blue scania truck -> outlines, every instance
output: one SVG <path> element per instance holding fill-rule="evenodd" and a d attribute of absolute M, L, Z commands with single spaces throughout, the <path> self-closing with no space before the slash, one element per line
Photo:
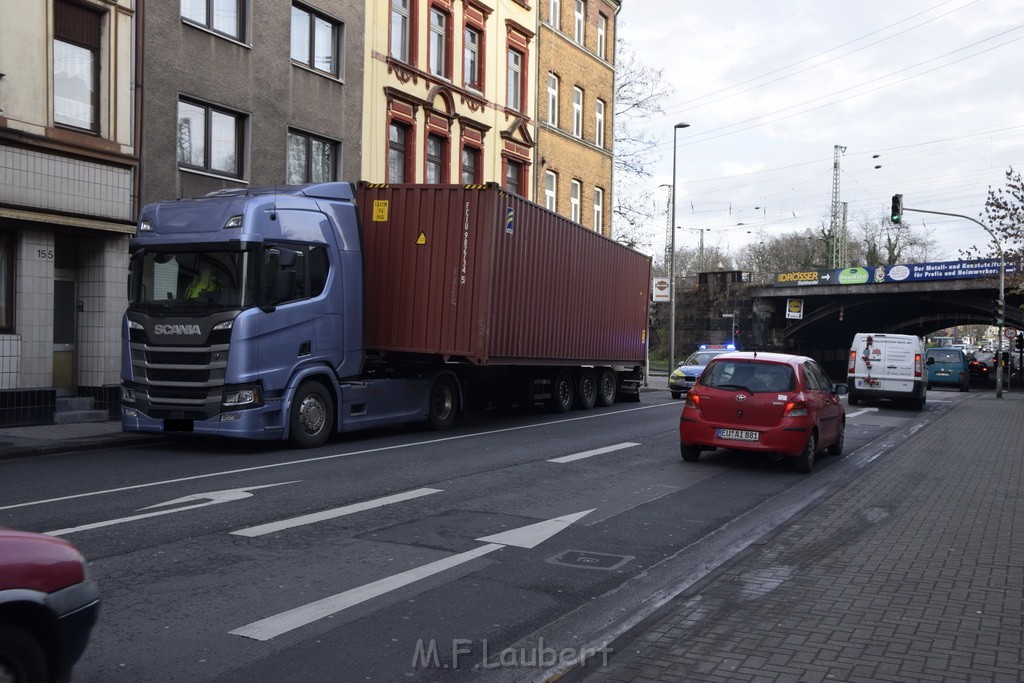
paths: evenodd
<path fill-rule="evenodd" d="M 333 183 L 221 191 L 203 197 L 167 201 L 144 207 L 130 246 L 128 306 L 122 326 L 122 429 L 129 432 L 186 433 L 291 442 L 300 447 L 319 446 L 336 433 L 423 420 L 440 430 L 468 411 L 508 405 L 542 403 L 555 412 L 638 399 L 645 357 L 651 259 L 494 185 L 382 185 Z"/>

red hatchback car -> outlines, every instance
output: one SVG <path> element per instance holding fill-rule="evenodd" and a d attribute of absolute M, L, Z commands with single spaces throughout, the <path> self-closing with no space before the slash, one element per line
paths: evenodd
<path fill-rule="evenodd" d="M 689 393 L 680 418 L 680 450 L 683 460 L 696 462 L 702 450 L 727 449 L 768 453 L 775 459 L 792 458 L 798 471 L 811 472 L 817 454 L 825 448 L 830 455 L 839 455 L 843 451 L 845 427 L 845 409 L 839 397 L 848 390 L 845 384 L 834 385 L 817 362 L 809 357 L 774 353 L 736 352 L 722 355 L 711 361 Z"/>

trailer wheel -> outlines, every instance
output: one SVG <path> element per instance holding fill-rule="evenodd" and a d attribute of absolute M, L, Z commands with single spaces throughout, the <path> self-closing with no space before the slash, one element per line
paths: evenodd
<path fill-rule="evenodd" d="M 302 448 L 313 448 L 324 444 L 333 432 L 334 420 L 334 404 L 329 392 L 321 383 L 314 381 L 306 381 L 301 384 L 293 400 L 290 415 L 290 439 L 293 444 Z"/>
<path fill-rule="evenodd" d="M 551 412 L 558 413 L 564 413 L 569 411 L 572 407 L 574 402 L 575 384 L 571 371 L 564 369 L 557 372 L 552 380 L 551 393 L 551 398 L 548 399 L 548 406 Z"/>
<path fill-rule="evenodd" d="M 586 368 L 581 371 L 577 385 L 576 407 L 582 410 L 588 410 L 594 407 L 597 399 L 598 387 L 597 376 L 593 369 Z"/>
<path fill-rule="evenodd" d="M 617 388 L 615 374 L 610 368 L 604 368 L 600 373 L 598 383 L 598 390 L 596 399 L 597 405 L 604 407 L 613 405 L 615 401 Z"/>
<path fill-rule="evenodd" d="M 457 411 L 457 394 L 455 385 L 450 376 L 438 376 L 433 382 L 431 387 L 428 405 L 428 421 L 435 430 L 441 431 L 449 429 L 453 425 Z"/>

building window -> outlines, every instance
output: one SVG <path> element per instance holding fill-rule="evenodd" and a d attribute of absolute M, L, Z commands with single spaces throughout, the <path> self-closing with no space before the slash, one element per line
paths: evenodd
<path fill-rule="evenodd" d="M 14 302 L 13 298 L 14 286 L 14 258 L 15 244 L 14 233 L 0 231 L 0 332 L 13 332 L 13 322 Z"/>
<path fill-rule="evenodd" d="M 243 116 L 235 113 L 194 102 L 178 100 L 177 146 L 177 160 L 179 165 L 197 169 L 240 177 Z"/>
<path fill-rule="evenodd" d="M 595 187 L 594 192 L 593 223 L 593 227 L 596 232 L 603 234 L 603 204 L 604 194 L 603 189 Z"/>
<path fill-rule="evenodd" d="M 608 21 L 607 16 L 602 13 L 599 14 L 597 32 L 597 54 L 602 59 L 607 59 L 607 27 Z"/>
<path fill-rule="evenodd" d="M 433 75 L 444 78 L 450 78 L 450 70 L 448 66 L 447 51 L 446 47 L 449 41 L 449 18 L 447 14 L 435 8 L 431 8 L 430 13 L 429 68 Z"/>
<path fill-rule="evenodd" d="M 411 64 L 412 46 L 411 42 L 412 34 L 412 15 L 411 0 L 391 0 L 390 54 L 395 59 Z"/>
<path fill-rule="evenodd" d="M 293 6 L 291 16 L 291 59 L 308 67 L 335 76 L 340 76 L 339 57 L 343 52 L 342 47 L 343 25 L 322 15 L 298 6 Z"/>
<path fill-rule="evenodd" d="M 582 138 L 583 132 L 583 92 L 579 87 L 574 87 L 573 92 L 573 135 L 578 138 Z"/>
<path fill-rule="evenodd" d="M 518 111 L 522 111 L 523 94 L 522 80 L 523 70 L 523 54 L 518 51 L 513 49 L 508 49 L 508 56 L 507 79 L 507 106 L 511 109 Z"/>
<path fill-rule="evenodd" d="M 547 123 L 553 126 L 558 126 L 559 90 L 559 78 L 554 74 L 549 72 L 548 77 L 548 102 Z"/>
<path fill-rule="evenodd" d="M 61 0 L 54 3 L 53 78 L 53 106 L 55 123 L 95 132 L 98 131 L 99 89 L 102 14 L 86 7 Z"/>
<path fill-rule="evenodd" d="M 585 0 L 575 0 L 574 40 L 580 45 L 584 45 L 585 39 L 585 27 L 586 5 Z"/>
<path fill-rule="evenodd" d="M 560 28 L 560 17 L 561 11 L 560 0 L 550 0 L 549 5 L 548 22 L 554 29 L 559 30 Z"/>
<path fill-rule="evenodd" d="M 242 11 L 242 0 L 181 0 L 181 16 L 189 21 L 240 41 L 243 37 L 244 25 Z"/>
<path fill-rule="evenodd" d="M 582 187 L 580 181 L 574 179 L 571 182 L 570 209 L 570 216 L 573 221 L 579 223 L 581 220 L 581 203 Z"/>
<path fill-rule="evenodd" d="M 479 183 L 479 170 L 480 166 L 479 159 L 480 153 L 478 149 L 473 147 L 464 146 L 461 155 L 461 182 L 464 184 L 475 184 Z"/>
<path fill-rule="evenodd" d="M 403 124 L 392 122 L 389 126 L 388 167 L 388 183 L 406 183 L 407 170 L 409 166 L 410 156 L 407 146 L 407 141 L 409 137 L 409 127 Z"/>
<path fill-rule="evenodd" d="M 597 99 L 595 102 L 595 144 L 603 149 L 604 145 L 605 108 L 605 104 L 603 100 Z"/>
<path fill-rule="evenodd" d="M 510 192 L 521 196 L 520 188 L 522 183 L 522 176 L 523 166 L 520 162 L 509 160 L 506 165 L 505 180 L 505 188 Z"/>
<path fill-rule="evenodd" d="M 546 208 L 552 211 L 557 211 L 557 174 L 548 170 L 545 175 L 545 204 Z"/>
<path fill-rule="evenodd" d="M 446 150 L 446 139 L 438 135 L 431 134 L 427 136 L 426 147 L 426 158 L 425 183 L 438 184 L 445 182 Z"/>
<path fill-rule="evenodd" d="M 481 32 L 474 28 L 467 27 L 464 32 L 464 55 L 463 76 L 464 86 L 478 91 L 482 90 L 480 57 L 481 53 Z"/>
<path fill-rule="evenodd" d="M 289 130 L 287 136 L 287 157 L 286 184 L 299 184 L 315 182 L 326 182 L 336 180 L 337 156 L 337 144 L 332 141 L 307 134 L 299 131 Z"/>

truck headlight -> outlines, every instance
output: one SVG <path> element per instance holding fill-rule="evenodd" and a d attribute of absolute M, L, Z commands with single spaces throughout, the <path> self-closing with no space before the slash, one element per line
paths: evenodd
<path fill-rule="evenodd" d="M 248 387 L 226 388 L 222 400 L 222 408 L 229 409 L 252 408 L 261 406 L 263 404 L 261 392 L 259 386 L 246 386 Z"/>

